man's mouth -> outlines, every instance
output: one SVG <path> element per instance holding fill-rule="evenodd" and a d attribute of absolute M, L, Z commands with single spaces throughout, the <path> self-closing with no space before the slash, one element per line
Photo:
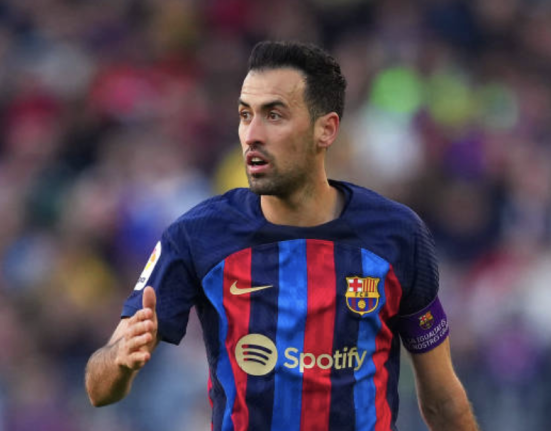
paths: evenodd
<path fill-rule="evenodd" d="M 268 158 L 261 154 L 255 151 L 247 154 L 246 159 L 247 170 L 251 175 L 264 173 L 268 168 L 270 164 Z"/>
<path fill-rule="evenodd" d="M 252 166 L 259 166 L 266 165 L 267 163 L 266 161 L 258 157 L 252 157 L 249 163 L 248 164 Z"/>

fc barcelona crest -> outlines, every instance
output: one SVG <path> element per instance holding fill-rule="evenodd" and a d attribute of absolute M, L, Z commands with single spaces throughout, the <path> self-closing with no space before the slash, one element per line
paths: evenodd
<path fill-rule="evenodd" d="M 419 323 L 420 327 L 426 330 L 430 329 L 432 326 L 434 322 L 434 318 L 432 315 L 431 311 L 426 312 L 423 316 L 419 317 Z"/>
<path fill-rule="evenodd" d="M 378 289 L 380 278 L 352 276 L 354 277 L 346 277 L 347 282 L 346 303 L 350 310 L 362 316 L 375 310 L 379 303 L 380 295 Z"/>

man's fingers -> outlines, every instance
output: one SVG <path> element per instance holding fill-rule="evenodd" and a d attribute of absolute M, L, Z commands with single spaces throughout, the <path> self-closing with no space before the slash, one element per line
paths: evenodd
<path fill-rule="evenodd" d="M 128 323 L 126 329 L 123 342 L 119 348 L 118 358 L 117 362 L 131 369 L 137 370 L 143 367 L 149 360 L 152 352 L 156 345 L 157 323 L 156 310 L 156 295 L 154 289 L 149 286 L 144 289 L 142 301 L 143 308 L 137 311 Z"/>
<path fill-rule="evenodd" d="M 126 341 L 124 347 L 119 351 L 118 356 L 119 358 L 116 362 L 128 368 L 136 370 L 144 366 L 149 360 L 151 356 L 151 352 L 148 346 L 151 342 L 153 338 L 152 333 L 146 333 L 142 335 L 133 337 Z"/>
<path fill-rule="evenodd" d="M 151 309 L 154 313 L 156 310 L 156 296 L 155 291 L 151 286 L 147 286 L 144 290 L 143 292 L 142 301 L 142 305 L 144 309 Z"/>
<path fill-rule="evenodd" d="M 151 354 L 155 347 L 157 334 L 157 320 L 154 309 L 147 307 L 140 310 L 122 324 L 120 328 L 120 337 L 112 345 L 117 348 L 115 363 L 122 367 L 134 370 L 138 370 L 144 366 L 151 358 Z M 155 307 L 155 294 L 152 288 L 149 288 L 143 304 Z"/>
<path fill-rule="evenodd" d="M 127 366 L 131 369 L 137 370 L 141 368 L 148 362 L 151 357 L 150 352 L 136 351 L 128 356 Z"/>
<path fill-rule="evenodd" d="M 137 370 L 141 368 L 150 360 L 151 356 L 151 352 L 147 350 L 134 349 L 130 349 L 130 345 L 135 341 L 133 339 L 132 343 L 127 344 L 124 349 L 117 354 L 117 358 L 115 359 L 115 363 L 119 365 L 130 369 Z"/>
<path fill-rule="evenodd" d="M 139 336 L 145 333 L 153 333 L 155 330 L 155 323 L 151 320 L 145 320 L 143 321 L 139 321 L 134 324 L 128 328 L 127 339 L 134 337 Z"/>
<path fill-rule="evenodd" d="M 128 350 L 131 352 L 139 350 L 143 347 L 147 346 L 147 344 L 151 342 L 153 338 L 152 334 L 150 333 L 145 333 L 142 335 L 133 337 L 128 343 Z"/>
<path fill-rule="evenodd" d="M 153 319 L 153 310 L 150 308 L 143 308 L 140 310 L 138 310 L 134 316 L 138 322 L 142 320 L 149 320 Z"/>

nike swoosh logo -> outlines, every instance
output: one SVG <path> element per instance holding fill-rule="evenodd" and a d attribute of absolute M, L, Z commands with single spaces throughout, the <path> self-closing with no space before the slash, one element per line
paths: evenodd
<path fill-rule="evenodd" d="M 230 293 L 234 295 L 241 295 L 257 291 L 266 289 L 271 288 L 274 286 L 272 285 L 259 286 L 248 288 L 241 288 L 237 287 L 237 281 L 236 281 L 231 285 L 230 289 Z"/>

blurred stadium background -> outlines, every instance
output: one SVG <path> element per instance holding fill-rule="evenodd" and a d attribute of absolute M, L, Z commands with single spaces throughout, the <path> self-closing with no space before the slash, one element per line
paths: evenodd
<path fill-rule="evenodd" d="M 362 0 L 0 0 L 0 431 L 168 431 L 209 429 L 205 355 L 196 319 L 192 321 L 182 347 L 163 346 L 137 380 L 132 395 L 118 405 L 94 410 L 88 403 L 83 387 L 83 368 L 90 353 L 106 341 L 117 322 L 123 299 L 128 295 L 164 226 L 202 199 L 244 182 L 237 141 L 237 100 L 248 54 L 254 42 L 265 38 L 310 40 L 325 46 L 339 59 L 350 84 L 341 138 L 329 153 L 331 175 L 373 188 L 414 208 L 427 222 L 435 235 L 441 266 L 441 295 L 450 316 L 454 362 L 484 430 L 549 431 L 551 402 L 551 7 L 547 0 L 393 0 L 381 2 Z M 417 409 L 411 372 L 403 359 L 401 431 L 424 431 Z"/>

